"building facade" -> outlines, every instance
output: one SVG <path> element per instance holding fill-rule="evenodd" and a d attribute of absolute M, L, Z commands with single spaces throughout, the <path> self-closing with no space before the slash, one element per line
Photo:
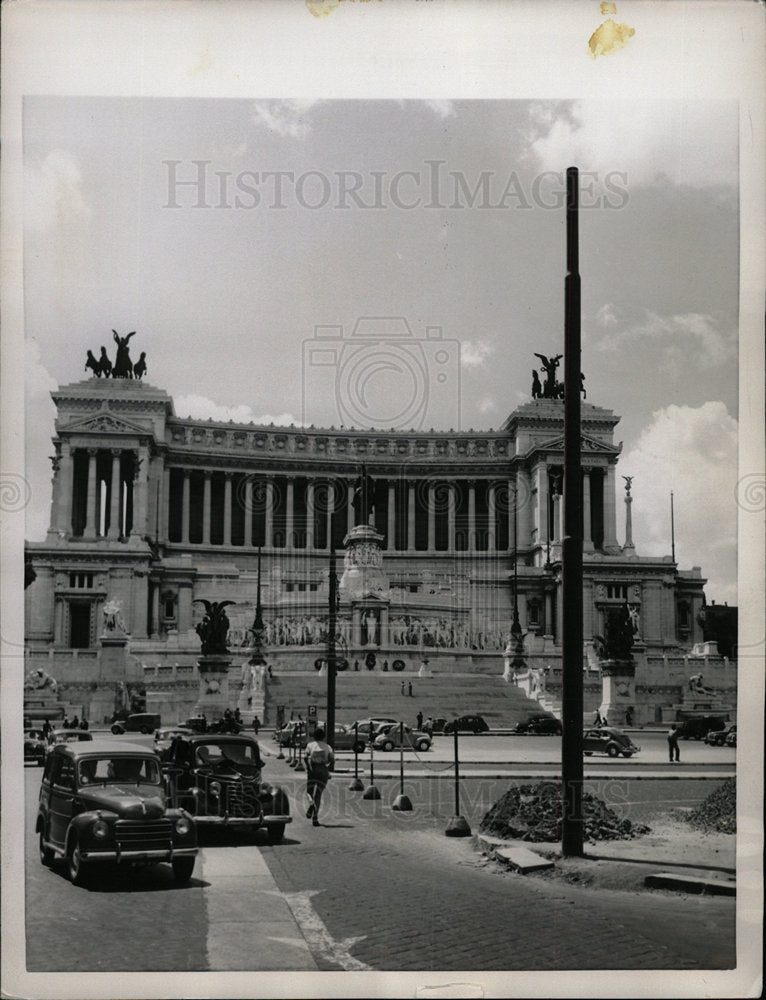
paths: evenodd
<path fill-rule="evenodd" d="M 354 522 L 353 487 L 363 465 L 374 482 L 372 523 L 381 536 L 388 593 L 357 607 L 341 601 L 337 626 L 341 650 L 351 662 L 359 656 L 402 661 L 407 669 L 428 658 L 432 668 L 447 671 L 498 671 L 508 639 L 515 599 L 530 661 L 560 667 L 562 626 L 561 565 L 563 454 L 563 401 L 537 398 L 516 408 L 499 431 L 392 431 L 247 425 L 179 418 L 167 392 L 137 380 L 93 378 L 62 387 L 52 394 L 56 407 L 50 528 L 45 541 L 27 544 L 27 557 L 37 577 L 26 593 L 26 643 L 31 667 L 44 659 L 54 675 L 89 660 L 98 648 L 105 602 L 118 601 L 133 653 L 150 678 L 191 668 L 200 649 L 195 627 L 204 612 L 198 600 L 231 600 L 229 647 L 245 651 L 250 643 L 260 554 L 261 591 L 269 661 L 286 668 L 309 669 L 322 652 L 326 634 L 330 550 L 340 551 Z M 617 503 L 633 502 L 617 488 L 620 448 L 612 438 L 619 419 L 610 410 L 582 403 L 585 665 L 589 640 L 604 633 L 605 615 L 628 602 L 636 627 L 636 648 L 650 658 L 680 658 L 704 637 L 698 620 L 705 602 L 700 568 L 681 570 L 670 557 L 641 557 L 631 536 L 617 540 Z"/>

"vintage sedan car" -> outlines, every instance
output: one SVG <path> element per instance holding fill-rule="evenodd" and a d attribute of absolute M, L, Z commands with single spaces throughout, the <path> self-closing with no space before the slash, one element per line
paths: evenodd
<path fill-rule="evenodd" d="M 514 733 L 529 735 L 558 735 L 562 733 L 562 725 L 561 721 L 551 714 L 532 714 L 527 719 L 518 723 L 514 728 Z"/>
<path fill-rule="evenodd" d="M 156 752 L 161 755 L 170 749 L 173 739 L 177 737 L 186 737 L 192 735 L 192 730 L 184 726 L 179 725 L 172 727 L 164 727 L 157 730 L 154 737 L 154 747 Z"/>
<path fill-rule="evenodd" d="M 691 739 L 702 740 L 711 732 L 718 732 L 726 729 L 726 722 L 722 717 L 714 716 L 704 716 L 687 719 L 682 721 L 678 730 L 678 737 L 685 740 Z"/>
<path fill-rule="evenodd" d="M 43 766 L 45 761 L 46 751 L 46 743 L 42 735 L 41 731 L 31 729 L 24 732 L 24 762 L 31 761 L 36 762 L 37 766 Z"/>
<path fill-rule="evenodd" d="M 287 795 L 282 789 L 261 780 L 262 761 L 256 740 L 244 735 L 205 733 L 175 740 L 171 753 L 162 762 L 166 788 L 173 804 L 186 809 L 195 819 L 199 826 L 241 828 L 253 830 L 265 829 L 272 844 L 282 840 L 286 825 L 292 821 Z"/>
<path fill-rule="evenodd" d="M 274 729 L 273 738 L 279 747 L 294 747 L 298 745 L 299 726 L 300 728 L 300 743 L 305 747 L 308 741 L 308 727 L 306 721 L 290 720 L 279 729 Z"/>
<path fill-rule="evenodd" d="M 736 725 L 731 727 L 731 731 L 729 733 L 726 738 L 726 745 L 730 747 L 737 748 L 737 729 Z"/>
<path fill-rule="evenodd" d="M 48 866 L 58 857 L 65 858 L 71 881 L 78 885 L 84 884 L 96 864 L 104 863 L 146 865 L 169 861 L 177 882 L 187 882 L 192 874 L 198 849 L 195 823 L 182 808 L 168 808 L 158 756 L 146 747 L 104 739 L 54 745 L 48 753 L 42 778 L 36 825 L 41 863 Z"/>
<path fill-rule="evenodd" d="M 62 744 L 84 742 L 91 742 L 93 739 L 93 734 L 86 730 L 72 729 L 60 729 L 51 731 L 48 736 L 48 744 L 46 750 L 46 754 L 50 753 L 53 747 Z"/>
<path fill-rule="evenodd" d="M 397 722 L 397 720 L 392 718 L 378 717 L 359 719 L 350 724 L 347 728 L 353 730 L 355 725 L 359 734 L 366 742 L 370 742 L 370 733 L 372 732 L 373 736 L 378 735 L 387 727 Z"/>
<path fill-rule="evenodd" d="M 737 728 L 736 724 L 730 724 L 725 729 L 719 730 L 712 730 L 707 733 L 704 739 L 706 743 L 712 746 L 722 746 L 727 745 L 728 738 L 733 732 L 736 741 L 736 732 Z"/>
<path fill-rule="evenodd" d="M 481 715 L 465 715 L 451 721 L 446 722 L 443 729 L 444 734 L 450 734 L 456 732 L 483 733 L 489 731 L 489 726 Z"/>
<path fill-rule="evenodd" d="M 611 727 L 593 727 L 585 731 L 583 735 L 583 754 L 589 756 L 595 753 L 603 753 L 610 757 L 615 758 L 621 755 L 627 758 L 640 751 L 640 747 L 634 744 L 628 735 L 621 730 Z"/>
<path fill-rule="evenodd" d="M 430 749 L 432 742 L 431 737 L 425 732 L 396 724 L 387 724 L 384 731 L 379 733 L 373 740 L 374 748 L 388 752 L 401 747 L 405 749 L 414 749 L 423 753 Z"/>

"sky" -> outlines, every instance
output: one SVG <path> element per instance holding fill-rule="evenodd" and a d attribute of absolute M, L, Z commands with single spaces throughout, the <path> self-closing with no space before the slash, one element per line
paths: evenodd
<path fill-rule="evenodd" d="M 670 553 L 670 491 L 674 494 L 676 553 L 680 568 L 702 567 L 708 599 L 736 604 L 738 281 L 738 114 L 733 101 L 329 101 L 58 97 L 34 96 L 24 102 L 24 276 L 26 352 L 27 539 L 43 539 L 50 515 L 50 441 L 55 413 L 50 391 L 83 378 L 86 350 L 113 352 L 112 330 L 137 333 L 130 343 L 134 361 L 145 350 L 148 382 L 172 394 L 178 416 L 331 426 L 498 428 L 515 407 L 529 399 L 534 356 L 563 353 L 565 252 L 564 170 L 575 164 L 581 171 L 580 251 L 583 356 L 587 401 L 620 415 L 614 439 L 624 445 L 618 473 L 633 476 L 633 539 L 639 556 Z M 357 346 L 370 329 L 376 333 L 374 349 Z M 624 504 L 618 503 L 618 535 L 623 539 Z"/>

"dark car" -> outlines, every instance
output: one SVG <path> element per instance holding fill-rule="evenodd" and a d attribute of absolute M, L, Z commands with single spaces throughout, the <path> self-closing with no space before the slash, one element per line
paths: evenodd
<path fill-rule="evenodd" d="M 627 758 L 640 751 L 640 747 L 634 744 L 628 735 L 621 730 L 611 727 L 595 727 L 585 731 L 583 735 L 583 754 L 589 756 L 595 753 L 603 753 L 610 757 L 615 758 L 621 755 Z"/>
<path fill-rule="evenodd" d="M 289 720 L 279 729 L 274 729 L 273 738 L 279 747 L 297 747 L 299 742 L 299 734 L 301 745 L 305 747 L 308 742 L 308 727 L 306 722 L 301 722 L 297 720 Z"/>
<path fill-rule="evenodd" d="M 184 808 L 193 816 L 199 826 L 221 826 L 250 829 L 266 829 L 271 843 L 277 843 L 282 839 L 286 825 L 292 821 L 287 795 L 282 789 L 261 781 L 262 762 L 256 740 L 244 735 L 205 733 L 177 739 L 163 757 L 163 768 L 167 790 L 174 804 Z"/>
<path fill-rule="evenodd" d="M 482 733 L 489 731 L 489 726 L 481 715 L 465 715 L 444 724 L 443 731 L 446 734 L 457 732 Z"/>
<path fill-rule="evenodd" d="M 731 724 L 721 730 L 712 730 L 707 733 L 705 737 L 705 742 L 712 746 L 720 746 L 729 745 L 728 740 L 732 733 L 736 741 L 736 732 L 737 728 L 736 724 Z"/>
<path fill-rule="evenodd" d="M 41 732 L 38 730 L 28 730 L 24 732 L 24 762 L 31 761 L 36 762 L 37 766 L 43 766 L 45 761 L 46 751 L 46 744 Z"/>
<path fill-rule="evenodd" d="M 737 748 L 737 727 L 733 726 L 730 731 L 726 738 L 726 745 L 730 747 Z"/>
<path fill-rule="evenodd" d="M 374 717 L 357 720 L 347 727 L 353 730 L 355 726 L 359 735 L 367 742 L 369 742 L 371 730 L 374 735 L 378 735 L 383 731 L 383 727 L 390 726 L 398 721 L 394 719 L 385 717 Z"/>
<path fill-rule="evenodd" d="M 198 849 L 195 822 L 183 808 L 168 808 L 158 755 L 145 747 L 107 740 L 93 740 L 80 743 L 59 744 L 49 750 L 42 779 L 36 825 L 41 863 L 49 866 L 57 856 L 66 860 L 71 882 L 83 885 L 95 865 L 104 863 L 149 865 L 170 861 L 176 881 L 187 882 L 192 874 Z"/>
<path fill-rule="evenodd" d="M 112 734 L 119 735 L 129 732 L 147 734 L 152 733 L 160 727 L 161 723 L 161 715 L 154 713 L 141 713 L 130 715 L 126 719 L 119 720 L 115 720 L 111 726 Z"/>
<path fill-rule="evenodd" d="M 514 728 L 513 733 L 529 735 L 560 735 L 562 732 L 562 722 L 554 716 L 549 714 L 535 714 L 520 722 Z"/>
<path fill-rule="evenodd" d="M 705 716 L 685 720 L 681 723 L 678 732 L 678 737 L 685 740 L 691 739 L 700 740 L 704 739 L 709 732 L 725 730 L 726 723 L 723 718 L 715 716 Z"/>
<path fill-rule="evenodd" d="M 46 748 L 46 754 L 50 753 L 53 747 L 62 744 L 84 742 L 93 742 L 93 736 L 90 731 L 75 729 L 58 729 L 51 731 L 48 735 L 48 744 Z"/>

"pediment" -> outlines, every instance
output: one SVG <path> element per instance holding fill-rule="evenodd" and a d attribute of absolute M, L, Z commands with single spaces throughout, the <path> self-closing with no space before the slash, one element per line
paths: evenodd
<path fill-rule="evenodd" d="M 620 450 L 619 446 L 611 445 L 581 434 L 581 451 L 584 453 L 619 454 Z M 548 440 L 536 443 L 531 450 L 544 451 L 554 451 L 563 452 L 564 448 L 564 435 L 562 434 Z"/>
<path fill-rule="evenodd" d="M 70 434 L 98 434 L 144 436 L 151 433 L 148 429 L 119 418 L 110 413 L 101 412 L 94 415 L 76 419 L 64 425 L 59 425 L 58 431 Z"/>

